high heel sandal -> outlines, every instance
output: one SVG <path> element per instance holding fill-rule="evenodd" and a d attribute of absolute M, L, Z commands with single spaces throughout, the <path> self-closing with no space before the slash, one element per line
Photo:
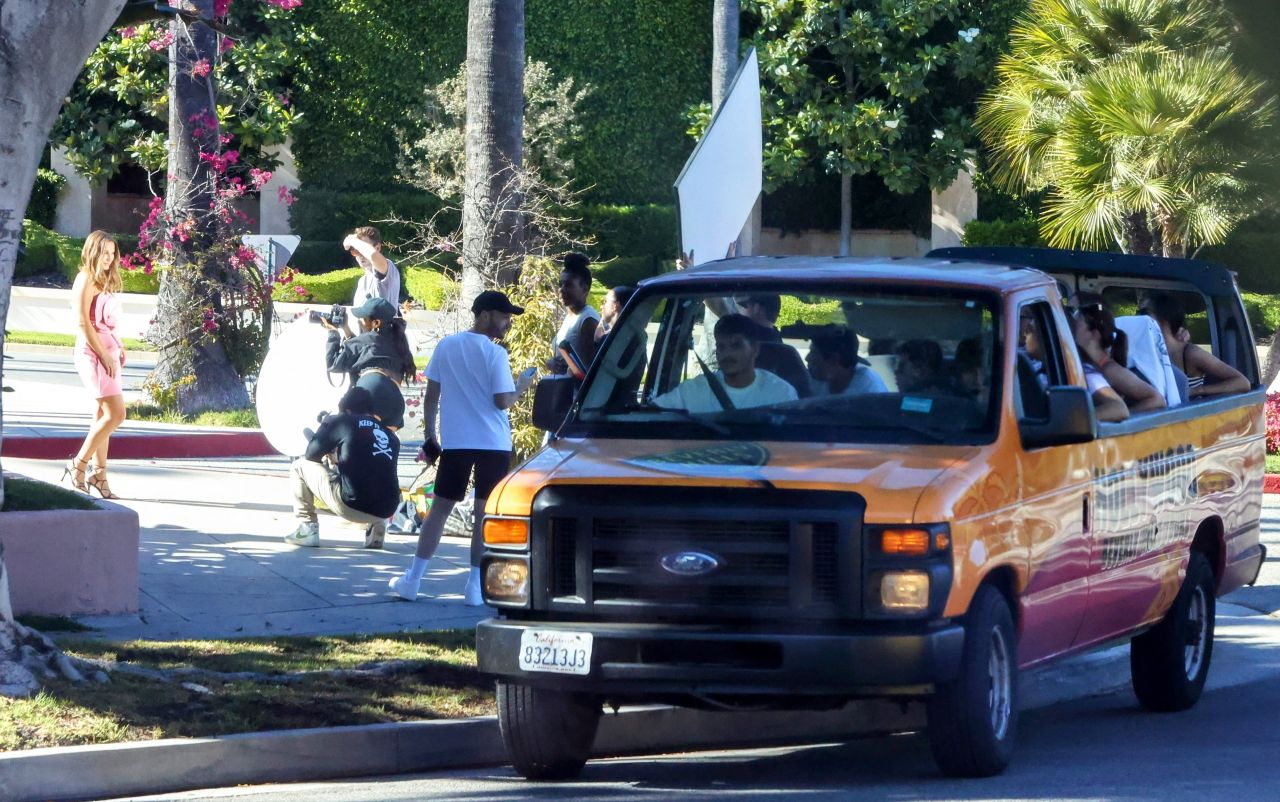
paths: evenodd
<path fill-rule="evenodd" d="M 86 473 L 89 466 L 88 460 L 79 460 L 72 458 L 64 467 L 64 472 L 60 481 L 70 479 L 70 483 L 73 488 L 83 493 L 89 494 L 88 486 L 86 480 Z"/>
<path fill-rule="evenodd" d="M 108 500 L 115 500 L 121 498 L 112 492 L 106 477 L 106 469 L 95 467 L 89 475 L 87 479 L 87 485 L 91 488 L 97 491 L 101 498 Z"/>

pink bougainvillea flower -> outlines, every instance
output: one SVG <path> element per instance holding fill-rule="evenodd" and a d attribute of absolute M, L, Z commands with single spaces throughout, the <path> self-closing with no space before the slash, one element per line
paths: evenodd
<path fill-rule="evenodd" d="M 296 196 L 291 192 L 287 186 L 282 185 L 278 191 L 278 198 L 279 202 L 283 203 L 287 206 L 292 206 L 296 201 Z"/>
<path fill-rule="evenodd" d="M 148 47 L 155 52 L 160 52 L 168 49 L 174 40 L 172 32 L 166 29 L 162 33 L 157 36 L 148 43 Z"/>
<path fill-rule="evenodd" d="M 294 290 L 297 295 L 306 295 L 307 293 L 306 289 L 301 286 L 294 286 Z"/>
<path fill-rule="evenodd" d="M 229 12 L 232 0 L 214 0 L 214 17 L 225 17 Z"/>
<path fill-rule="evenodd" d="M 200 59 L 191 66 L 191 74 L 195 77 L 205 78 L 211 73 L 212 69 L 210 62 L 206 59 Z"/>
<path fill-rule="evenodd" d="M 218 50 L 220 54 L 225 53 L 235 48 L 236 44 L 235 40 L 228 37 L 224 36 L 219 40 Z"/>
<path fill-rule="evenodd" d="M 133 26 L 127 26 L 121 30 L 121 39 L 126 40 L 130 39 L 137 34 L 137 28 Z"/>
<path fill-rule="evenodd" d="M 301 6 L 302 4 L 302 0 L 266 0 L 271 5 L 280 8 L 283 10 L 290 11 Z"/>

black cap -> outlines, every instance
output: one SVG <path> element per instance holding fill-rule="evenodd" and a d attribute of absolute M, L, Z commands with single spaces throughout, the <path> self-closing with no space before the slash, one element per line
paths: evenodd
<path fill-rule="evenodd" d="M 475 315 L 487 311 L 497 311 L 517 315 L 524 313 L 524 308 L 512 304 L 507 295 L 502 292 L 490 289 L 479 294 L 473 302 L 471 310 Z"/>
<path fill-rule="evenodd" d="M 357 318 L 366 319 L 375 319 L 384 322 L 389 322 L 395 318 L 397 313 L 395 306 L 380 297 L 372 297 L 353 309 L 353 313 Z"/>

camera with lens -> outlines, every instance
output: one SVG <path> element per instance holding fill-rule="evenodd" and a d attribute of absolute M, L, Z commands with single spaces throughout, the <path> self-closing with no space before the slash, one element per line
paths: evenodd
<path fill-rule="evenodd" d="M 326 321 L 336 328 L 342 328 L 346 321 L 347 315 L 347 311 L 345 306 L 341 304 L 334 304 L 328 312 L 323 312 L 315 310 L 309 310 L 309 320 L 313 323 L 319 323 Z"/>

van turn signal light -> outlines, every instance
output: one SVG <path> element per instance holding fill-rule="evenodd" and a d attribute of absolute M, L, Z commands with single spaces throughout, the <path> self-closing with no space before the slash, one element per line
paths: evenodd
<path fill-rule="evenodd" d="M 527 546 L 529 541 L 529 524 L 527 519 L 501 518 L 486 518 L 483 527 L 483 537 L 485 545 L 516 546 Z"/>
<path fill-rule="evenodd" d="M 925 529 L 883 529 L 881 535 L 881 552 L 886 555 L 907 556 L 923 556 L 929 553 L 932 540 L 932 533 Z"/>

